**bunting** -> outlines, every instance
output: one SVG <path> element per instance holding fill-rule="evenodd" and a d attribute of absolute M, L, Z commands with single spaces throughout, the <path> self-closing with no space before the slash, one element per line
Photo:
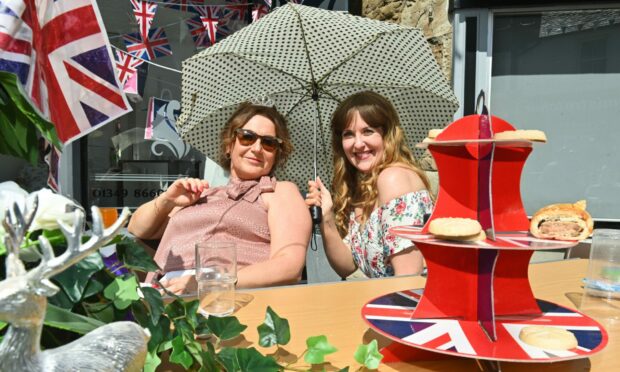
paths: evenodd
<path fill-rule="evenodd" d="M 133 8 L 133 12 L 137 22 L 139 26 L 139 31 L 142 36 L 142 39 L 146 39 L 148 37 L 148 33 L 153 22 L 156 12 L 157 8 L 157 4 L 145 1 L 139 0 L 130 0 Z"/>

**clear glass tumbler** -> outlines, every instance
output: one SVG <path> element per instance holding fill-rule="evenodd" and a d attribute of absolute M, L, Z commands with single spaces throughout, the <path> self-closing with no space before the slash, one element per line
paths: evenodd
<path fill-rule="evenodd" d="M 226 316 L 233 313 L 235 306 L 235 285 L 237 278 L 236 245 L 230 242 L 200 242 L 195 245 L 196 253 L 196 279 L 198 286 L 198 294 L 200 303 L 199 307 L 199 311 L 205 315 L 220 316 Z"/>
<path fill-rule="evenodd" d="M 580 310 L 593 316 L 606 318 L 611 317 L 620 317 L 620 230 L 604 229 L 596 229 L 593 234 L 588 267 L 587 275 L 584 281 L 584 292 L 581 303 Z"/>

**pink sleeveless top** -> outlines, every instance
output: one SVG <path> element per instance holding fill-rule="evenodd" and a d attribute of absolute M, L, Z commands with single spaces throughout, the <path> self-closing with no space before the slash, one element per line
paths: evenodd
<path fill-rule="evenodd" d="M 253 180 L 247 181 L 231 180 L 228 185 L 205 190 L 196 204 L 181 209 L 170 218 L 154 258 L 157 263 L 164 273 L 177 270 L 191 269 L 195 268 L 195 243 L 205 241 L 226 241 L 235 242 L 237 246 L 237 264 L 239 269 L 254 263 L 265 261 L 269 258 L 270 250 L 270 234 L 268 224 L 267 209 L 260 195 L 265 192 L 274 192 L 276 184 L 275 177 L 262 176 L 259 181 Z M 147 278 L 147 282 L 154 278 L 151 273 Z"/>

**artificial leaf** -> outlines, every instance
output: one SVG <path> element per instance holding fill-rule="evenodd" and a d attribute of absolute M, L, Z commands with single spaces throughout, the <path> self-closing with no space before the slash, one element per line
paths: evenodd
<path fill-rule="evenodd" d="M 143 302 L 139 301 L 133 301 L 130 306 L 132 315 L 139 324 L 146 327 L 151 324 L 151 320 L 149 315 L 149 311 L 147 307 Z"/>
<path fill-rule="evenodd" d="M 98 294 L 104 289 L 104 285 L 100 282 L 93 276 L 92 275 L 82 294 L 82 299 L 86 299 L 90 297 L 91 296 Z"/>
<path fill-rule="evenodd" d="M 9 73 L 4 71 L 0 71 L 0 90 L 2 98 L 0 105 L 0 112 L 4 113 L 0 117 L 0 127 L 3 128 L 0 138 L 0 150 L 7 155 L 19 157 L 29 161 L 36 166 L 38 158 L 37 133 L 39 133 L 58 149 L 62 146 L 58 138 L 55 128 L 51 122 L 46 121 L 24 96 L 26 96 L 23 92 L 15 74 Z"/>
<path fill-rule="evenodd" d="M 226 371 L 258 372 L 274 372 L 282 370 L 282 368 L 272 357 L 268 357 L 261 354 L 254 348 L 241 349 L 233 348 L 223 348 L 218 355 L 219 360 L 225 367 Z"/>
<path fill-rule="evenodd" d="M 378 350 L 378 346 L 377 340 L 373 339 L 369 344 L 365 345 L 359 345 L 354 355 L 355 360 L 359 363 L 364 365 L 367 369 L 377 369 L 383 356 Z"/>
<path fill-rule="evenodd" d="M 77 303 L 81 300 L 83 293 L 92 275 L 105 267 L 99 253 L 95 252 L 70 267 L 52 278 L 64 291 L 72 302 Z"/>
<path fill-rule="evenodd" d="M 125 266 L 131 269 L 144 272 L 154 272 L 159 270 L 159 268 L 152 258 L 139 243 L 129 238 L 126 238 L 119 241 L 116 248 L 119 259 L 123 262 Z"/>
<path fill-rule="evenodd" d="M 81 302 L 82 306 L 85 310 L 88 316 L 95 319 L 105 323 L 110 323 L 116 320 L 115 315 L 115 308 L 111 302 L 99 302 L 95 303 Z"/>
<path fill-rule="evenodd" d="M 170 350 L 172 347 L 172 340 L 168 340 L 160 344 L 158 348 L 157 347 L 158 352 L 164 352 L 162 351 Z"/>
<path fill-rule="evenodd" d="M 48 303 L 59 307 L 64 309 L 71 310 L 72 310 L 75 304 L 67 295 L 66 292 L 62 291 L 58 291 L 56 294 L 51 297 L 48 298 Z"/>
<path fill-rule="evenodd" d="M 194 300 L 192 301 L 188 301 L 184 302 L 185 311 L 186 317 L 186 319 L 191 326 L 195 329 L 198 325 L 198 315 L 203 316 L 198 312 L 199 306 L 199 302 L 198 300 Z"/>
<path fill-rule="evenodd" d="M 193 329 L 186 320 L 187 319 L 183 319 L 179 318 L 174 320 L 174 326 L 175 334 L 177 335 L 181 335 L 184 340 L 186 341 L 190 341 L 194 339 L 194 333 Z"/>
<path fill-rule="evenodd" d="M 281 318 L 268 306 L 266 311 L 264 323 L 258 326 L 257 328 L 259 335 L 259 345 L 263 347 L 269 347 L 277 344 L 280 345 L 286 345 L 290 340 L 290 327 L 287 319 Z"/>
<path fill-rule="evenodd" d="M 330 354 L 338 350 L 328 342 L 326 336 L 321 335 L 319 336 L 309 337 L 306 342 L 308 348 L 307 352 L 304 357 L 304 359 L 307 363 L 314 364 L 320 364 L 324 362 L 325 355 Z"/>
<path fill-rule="evenodd" d="M 197 319 L 198 317 L 198 323 L 196 327 L 195 328 L 195 333 L 198 335 L 208 335 L 211 333 L 207 323 L 207 318 L 202 315 L 203 314 L 198 314 Z"/>
<path fill-rule="evenodd" d="M 194 340 L 189 340 L 191 341 L 186 341 L 186 342 L 185 346 L 187 350 L 200 365 L 203 365 L 203 360 L 202 356 L 203 350 L 200 343 Z"/>
<path fill-rule="evenodd" d="M 172 352 L 170 356 L 170 361 L 174 363 L 182 365 L 185 369 L 189 369 L 193 363 L 193 359 L 190 353 L 186 350 L 184 341 L 182 337 L 178 336 L 172 340 Z"/>
<path fill-rule="evenodd" d="M 44 324 L 48 326 L 65 330 L 80 334 L 85 334 L 105 324 L 95 319 L 80 315 L 50 304 L 48 304 L 45 317 Z"/>
<path fill-rule="evenodd" d="M 202 359 L 200 371 L 203 372 L 211 372 L 219 370 L 217 360 L 216 362 L 215 355 L 216 355 L 213 344 L 207 342 L 207 350 L 202 352 L 201 355 Z"/>
<path fill-rule="evenodd" d="M 104 296 L 114 302 L 115 307 L 122 310 L 130 306 L 132 302 L 140 299 L 137 292 L 138 284 L 134 275 L 126 278 L 118 277 L 109 285 L 104 289 Z"/>
<path fill-rule="evenodd" d="M 237 318 L 233 316 L 225 317 L 220 317 L 210 316 L 207 320 L 207 324 L 211 333 L 218 337 L 221 340 L 227 340 L 236 337 L 248 327 L 240 323 Z"/>
<path fill-rule="evenodd" d="M 172 337 L 172 333 L 170 329 L 170 320 L 166 317 L 161 317 L 158 323 L 154 325 L 149 324 L 148 328 L 151 334 L 151 339 L 149 340 L 148 347 L 149 350 L 153 350 L 164 351 L 161 347 L 165 342 L 170 341 Z"/>
<path fill-rule="evenodd" d="M 185 308 L 183 304 L 183 300 L 177 299 L 170 303 L 165 307 L 165 311 L 169 318 L 173 320 L 177 318 L 184 318 L 185 316 Z"/>
<path fill-rule="evenodd" d="M 222 365 L 226 371 L 235 371 L 235 372 L 240 370 L 238 361 L 236 353 L 238 349 L 225 347 L 221 349 L 217 355 L 217 359 Z"/>
<path fill-rule="evenodd" d="M 153 288 L 149 287 L 141 287 L 141 290 L 144 296 L 144 299 L 148 305 L 150 312 L 150 316 L 152 324 L 156 324 L 164 310 L 164 305 L 162 297 L 159 291 Z"/>
<path fill-rule="evenodd" d="M 161 359 L 158 356 L 156 352 L 150 352 L 150 350 L 147 354 L 145 363 L 143 369 L 144 372 L 155 372 L 157 368 L 161 363 Z"/>

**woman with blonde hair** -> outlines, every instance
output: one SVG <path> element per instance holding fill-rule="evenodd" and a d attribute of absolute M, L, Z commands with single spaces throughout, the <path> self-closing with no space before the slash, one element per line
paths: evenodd
<path fill-rule="evenodd" d="M 306 197 L 306 204 L 321 206 L 323 215 L 320 227 L 328 260 L 335 271 L 342 277 L 348 276 L 358 268 L 368 277 L 382 277 L 396 275 L 419 274 L 423 268 L 423 257 L 410 241 L 390 234 L 388 230 L 391 226 L 423 224 L 424 215 L 432 211 L 433 205 L 429 182 L 425 174 L 417 165 L 412 153 L 407 146 L 404 133 L 400 125 L 398 115 L 392 104 L 384 97 L 374 92 L 366 91 L 349 96 L 338 107 L 332 117 L 332 145 L 334 157 L 333 197 L 319 178 L 309 182 L 309 191 Z"/>

